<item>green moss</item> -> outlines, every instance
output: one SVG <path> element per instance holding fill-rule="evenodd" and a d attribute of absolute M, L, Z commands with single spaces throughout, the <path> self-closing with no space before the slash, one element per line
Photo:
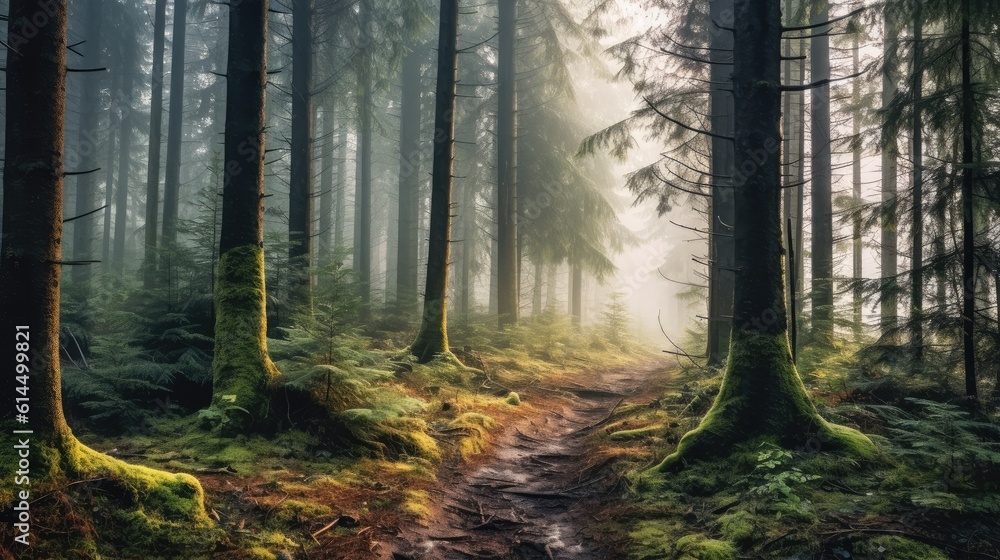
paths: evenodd
<path fill-rule="evenodd" d="M 466 433 L 459 445 L 459 452 L 464 460 L 488 450 L 490 439 L 489 431 L 496 426 L 496 422 L 490 417 L 479 413 L 468 412 L 461 415 L 449 423 L 449 428 L 456 429 L 461 429 Z"/>
<path fill-rule="evenodd" d="M 745 545 L 753 541 L 756 537 L 762 533 L 761 528 L 761 520 L 743 509 L 722 515 L 718 520 L 718 525 L 722 536 L 728 541 L 741 545 Z"/>
<path fill-rule="evenodd" d="M 518 393 L 511 391 L 508 395 L 505 400 L 506 403 L 513 406 L 519 406 L 521 403 L 521 399 Z"/>
<path fill-rule="evenodd" d="M 946 560 L 950 557 L 941 550 L 930 545 L 902 537 L 885 535 L 873 538 L 865 541 L 857 546 L 858 550 L 871 558 L 878 558 L 882 560 L 911 560 L 915 559 L 926 560 Z"/>
<path fill-rule="evenodd" d="M 734 547 L 727 542 L 711 539 L 701 534 L 686 535 L 676 541 L 676 551 L 678 560 L 734 560 L 736 557 L 736 551 Z"/>
<path fill-rule="evenodd" d="M 228 416 L 246 415 L 239 424 L 244 430 L 247 424 L 259 423 L 266 417 L 269 406 L 269 391 L 280 374 L 268 355 L 266 337 L 266 303 L 263 248 L 249 245 L 232 249 L 221 256 L 218 267 L 218 278 L 214 297 L 216 313 L 213 400 L 213 406 Z"/>
<path fill-rule="evenodd" d="M 640 521 L 629 535 L 632 541 L 631 552 L 630 556 L 634 558 L 672 558 L 674 551 L 673 544 L 678 536 L 672 532 L 677 528 L 662 521 Z"/>
<path fill-rule="evenodd" d="M 639 439 L 657 434 L 663 432 L 664 426 L 658 424 L 641 428 L 617 431 L 610 434 L 607 436 L 613 441 L 623 441 Z"/>
<path fill-rule="evenodd" d="M 301 519 L 306 519 L 310 520 L 332 514 L 331 508 L 322 504 L 291 499 L 283 502 L 273 515 L 274 520 L 281 523 L 296 523 Z"/>
<path fill-rule="evenodd" d="M 786 335 L 751 332 L 735 330 L 732 338 L 727 368 L 719 393 L 713 405 L 698 427 L 683 437 L 676 451 L 655 468 L 662 470 L 674 470 L 684 465 L 686 461 L 715 458 L 725 454 L 736 444 L 762 438 L 771 440 L 785 448 L 797 448 L 811 442 L 820 442 L 824 451 L 834 451 L 865 458 L 874 457 L 875 449 L 870 439 L 855 430 L 828 423 L 818 415 L 792 362 Z"/>
<path fill-rule="evenodd" d="M 63 496 L 67 506 L 66 515 L 69 525 L 64 527 L 55 522 L 55 529 L 34 546 L 37 557 L 59 558 L 71 550 L 81 558 L 118 557 L 147 557 L 153 560 L 171 555 L 167 553 L 149 555 L 150 551 L 169 550 L 185 550 L 188 558 L 206 558 L 219 535 L 206 514 L 202 487 L 194 477 L 186 474 L 176 474 L 130 464 L 97 452 L 78 441 L 68 430 L 51 438 L 40 438 L 32 442 L 32 487 L 37 496 L 53 493 Z M 89 527 L 99 521 L 98 539 Z M 88 481 L 93 484 L 70 485 L 71 481 Z M 0 508 L 6 507 L 5 498 L 0 503 Z M 95 485 L 101 489 L 92 493 Z"/>
<path fill-rule="evenodd" d="M 175 474 L 126 463 L 99 453 L 83 445 L 73 438 L 63 449 L 62 458 L 67 472 L 73 474 L 75 478 L 106 476 L 121 484 L 146 511 L 168 521 L 191 523 L 195 527 L 206 527 L 212 525 L 204 509 L 204 493 L 197 479 L 187 474 Z"/>
<path fill-rule="evenodd" d="M 277 557 L 267 549 L 262 547 L 255 547 L 242 552 L 246 555 L 247 560 L 276 560 Z"/>
<path fill-rule="evenodd" d="M 450 353 L 447 329 L 447 303 L 445 299 L 424 301 L 423 312 L 420 329 L 416 338 L 409 350 L 419 363 L 425 363 L 442 358 L 458 360 Z"/>
<path fill-rule="evenodd" d="M 682 536 L 684 530 L 682 526 L 662 520 L 651 521 L 647 520 L 639 522 L 629 534 L 632 541 L 630 556 L 634 558 L 667 558 L 681 560 L 732 560 L 736 558 L 736 551 L 732 545 L 727 542 L 711 539 L 702 534 L 693 534 Z"/>
<path fill-rule="evenodd" d="M 428 492 L 421 490 L 407 490 L 404 494 L 404 499 L 400 507 L 401 511 L 418 519 L 423 520 L 431 518 L 431 513 L 427 505 L 429 501 L 429 496 Z"/>

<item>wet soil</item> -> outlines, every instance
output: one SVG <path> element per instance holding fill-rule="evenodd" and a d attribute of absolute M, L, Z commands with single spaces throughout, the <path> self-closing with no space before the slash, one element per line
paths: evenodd
<path fill-rule="evenodd" d="M 649 381 L 667 368 L 661 363 L 618 370 L 589 372 L 573 376 L 573 381 L 555 380 L 534 389 L 528 399 L 536 396 L 536 412 L 510 421 L 488 452 L 471 463 L 446 465 L 439 475 L 437 483 L 429 488 L 433 516 L 421 524 L 403 525 L 395 537 L 384 540 L 380 548 L 385 559 L 406 560 L 492 559 L 595 560 L 620 558 L 623 543 L 603 529 L 622 477 L 610 468 L 614 457 L 598 451 L 593 435 L 600 431 L 616 407 L 625 402 L 640 403 L 654 399 L 651 389 L 662 385 Z"/>

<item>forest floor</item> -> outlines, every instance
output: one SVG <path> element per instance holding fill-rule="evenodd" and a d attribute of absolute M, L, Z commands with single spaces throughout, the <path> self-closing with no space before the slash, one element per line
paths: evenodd
<path fill-rule="evenodd" d="M 452 462 L 443 467 L 437 481 L 425 489 L 430 495 L 430 515 L 419 524 L 403 523 L 396 536 L 388 536 L 384 553 L 397 560 L 467 559 L 471 558 L 597 560 L 623 557 L 622 544 L 606 531 L 608 511 L 622 476 L 610 469 L 613 457 L 601 455 L 592 437 L 611 417 L 615 409 L 625 402 L 640 404 L 652 402 L 662 389 L 666 366 L 656 362 L 642 366 L 584 372 L 573 376 L 547 379 L 525 393 L 535 405 L 535 410 L 506 425 L 496 437 L 490 451 L 469 462 Z"/>
<path fill-rule="evenodd" d="M 433 466 L 417 459 L 397 461 L 354 459 L 346 469 L 330 464 L 278 460 L 271 449 L 255 460 L 256 465 L 203 469 L 196 474 L 205 489 L 209 512 L 223 532 L 212 558 L 313 560 L 338 559 L 434 560 L 479 558 L 504 559 L 608 559 L 624 557 L 622 533 L 608 531 L 623 475 L 613 469 L 615 453 L 598 445 L 593 436 L 603 430 L 615 411 L 630 406 L 646 406 L 661 394 L 671 369 L 664 361 L 646 360 L 591 369 L 581 364 L 519 382 L 487 376 L 484 384 L 495 390 L 516 390 L 522 402 L 516 407 L 490 408 L 483 432 L 470 439 L 468 427 L 434 421 L 433 416 L 463 417 L 446 404 L 430 414 L 431 433 L 442 450 L 443 461 Z M 458 395 L 439 397 L 443 403 L 462 401 Z"/>

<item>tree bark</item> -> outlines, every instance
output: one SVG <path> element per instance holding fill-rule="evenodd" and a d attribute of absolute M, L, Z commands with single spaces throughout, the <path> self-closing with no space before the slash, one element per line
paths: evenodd
<path fill-rule="evenodd" d="M 104 193 L 103 226 L 101 262 L 102 273 L 106 275 L 111 272 L 112 265 L 111 258 L 112 216 L 114 208 L 114 177 L 116 152 L 114 148 L 115 144 L 115 131 L 120 128 L 120 117 L 113 100 L 109 109 L 109 126 L 106 147 L 105 184 Z M 112 100 L 117 99 L 116 93 L 120 94 L 121 86 L 121 75 L 114 75 L 109 90 L 112 94 Z M 119 145 L 121 139 L 119 134 Z"/>
<path fill-rule="evenodd" d="M 582 315 L 583 269 L 581 265 L 577 264 L 571 264 L 570 272 L 571 274 L 571 286 L 570 309 L 573 324 L 577 327 L 582 326 Z"/>
<path fill-rule="evenodd" d="M 113 479 L 136 494 L 135 506 L 156 510 L 153 515 L 166 520 L 192 522 L 191 527 L 208 526 L 201 488 L 196 478 L 128 465 L 87 448 L 76 439 L 66 422 L 62 408 L 59 349 L 60 276 L 62 235 L 63 157 L 66 81 L 67 1 L 54 0 L 41 6 L 34 0 L 11 0 L 8 13 L 8 41 L 6 106 L 17 109 L 6 114 L 5 137 L 18 140 L 6 142 L 3 179 L 4 199 L 0 267 L 0 329 L 10 340 L 0 348 L 0 357 L 13 374 L 14 396 L 26 399 L 0 412 L 0 419 L 17 421 L 21 433 L 5 433 L 0 439 L 7 450 L 23 439 L 29 440 L 31 461 L 31 492 L 65 488 L 65 480 Z M 45 25 L 32 24 L 45 16 Z"/>
<path fill-rule="evenodd" d="M 292 5 L 293 15 L 292 44 L 292 131 L 290 160 L 289 214 L 288 230 L 289 240 L 289 264 L 288 297 L 292 310 L 308 312 L 311 308 L 311 283 L 309 273 L 312 249 L 312 191 L 311 187 L 312 171 L 312 43 L 312 0 L 294 0 Z"/>
<path fill-rule="evenodd" d="M 863 276 L 863 261 L 862 220 L 857 211 L 863 206 L 862 191 L 862 177 L 861 173 L 862 153 L 860 141 L 861 127 L 859 115 L 861 99 L 860 80 L 856 79 L 852 81 L 852 103 L 856 109 L 852 117 L 853 148 L 852 153 L 852 203 L 855 213 L 852 223 L 852 277 L 855 283 L 852 296 L 854 334 L 856 340 L 860 340 L 863 327 L 863 293 L 860 283 Z M 852 53 L 852 73 L 857 75 L 860 71 L 859 35 L 855 34 L 853 38 Z"/>
<path fill-rule="evenodd" d="M 229 58 L 227 66 L 227 95 L 222 223 L 220 237 L 219 264 L 215 293 L 215 338 L 213 404 L 227 412 L 248 414 L 243 425 L 260 425 L 268 415 L 270 387 L 280 374 L 269 358 L 266 340 L 267 323 L 263 244 L 265 117 L 267 20 L 268 0 L 243 0 L 230 6 L 229 27 Z"/>
<path fill-rule="evenodd" d="M 533 279 L 532 302 L 532 317 L 536 320 L 542 311 L 543 268 L 541 259 L 537 258 L 533 261 Z"/>
<path fill-rule="evenodd" d="M 825 84 L 812 90 L 811 101 L 811 168 L 812 236 L 811 241 L 812 263 L 812 332 L 814 342 L 826 346 L 831 345 L 833 340 L 833 236 L 832 203 L 829 85 Z M 829 43 L 828 26 L 812 29 L 814 36 L 811 40 L 811 81 L 816 82 L 830 79 Z M 826 1 L 812 4 L 811 24 L 816 25 L 828 21 L 829 5 Z"/>
<path fill-rule="evenodd" d="M 321 158 L 320 197 L 317 264 L 321 269 L 330 265 L 333 249 L 334 228 L 333 219 L 335 195 L 334 178 L 335 126 L 335 101 L 329 99 L 322 108 L 322 136 L 323 140 Z"/>
<path fill-rule="evenodd" d="M 710 257 L 709 262 L 709 289 L 708 366 L 722 365 L 728 353 L 732 319 L 735 250 L 732 228 L 734 213 L 733 177 L 736 171 L 733 141 L 725 138 L 733 136 L 733 97 L 731 91 L 731 66 L 726 64 L 732 62 L 733 37 L 731 32 L 718 27 L 715 22 L 722 22 L 733 9 L 733 0 L 711 0 L 709 15 L 711 70 L 710 79 L 711 131 L 718 136 L 711 139 L 712 156 L 711 161 L 711 206 L 709 230 Z"/>
<path fill-rule="evenodd" d="M 734 42 L 735 153 L 748 155 L 758 162 L 756 171 L 738 179 L 735 191 L 736 276 L 732 344 L 722 386 L 713 406 L 697 429 L 685 435 L 674 453 L 666 458 L 656 469 L 662 471 L 682 467 L 684 462 L 724 455 L 737 444 L 765 438 L 787 447 L 803 445 L 812 437 L 822 437 L 825 451 L 842 449 L 869 456 L 875 449 L 866 437 L 855 431 L 826 423 L 815 410 L 793 364 L 788 341 L 781 256 L 781 164 L 779 152 L 781 23 L 780 0 L 736 0 Z"/>
<path fill-rule="evenodd" d="M 498 96 L 497 135 L 497 167 L 498 171 L 497 206 L 498 213 L 497 258 L 496 264 L 499 328 L 502 329 L 517 324 L 519 312 L 519 289 L 517 240 L 518 236 L 517 211 L 517 169 L 516 120 L 517 104 L 516 81 L 516 0 L 498 0 L 499 9 Z"/>
<path fill-rule="evenodd" d="M 75 157 L 71 158 L 70 165 L 79 167 L 68 171 L 85 173 L 77 176 L 76 183 L 75 217 L 83 216 L 96 209 L 95 205 L 96 175 L 93 171 L 99 167 L 97 160 L 101 89 L 101 72 L 86 72 L 82 77 L 78 138 L 75 150 Z M 101 66 L 101 42 L 102 0 L 93 0 L 87 4 L 85 42 L 81 47 L 84 61 L 90 67 L 96 68 Z M 78 262 L 91 260 L 96 213 L 73 220 L 73 260 Z M 78 265 L 71 268 L 71 278 L 74 286 L 81 289 L 81 293 L 85 293 L 92 275 L 92 268 L 88 265 Z"/>
<path fill-rule="evenodd" d="M 923 24 L 922 5 L 919 1 L 914 6 L 913 22 L 912 101 L 912 157 L 913 161 L 912 186 L 913 206 L 912 210 L 911 297 L 911 342 L 914 360 L 919 364 L 923 358 L 923 225 L 923 141 L 922 118 L 923 49 L 922 30 Z"/>
<path fill-rule="evenodd" d="M 400 160 L 399 168 L 397 265 L 396 288 L 396 303 L 401 312 L 412 311 L 417 301 L 418 270 L 417 259 L 417 214 L 420 183 L 420 165 L 421 161 L 420 144 L 421 108 L 421 68 L 423 60 L 423 48 L 416 48 L 404 59 L 401 73 Z"/>
<path fill-rule="evenodd" d="M 880 310 L 880 322 L 883 336 L 893 333 L 897 326 L 898 320 L 897 277 L 898 273 L 897 262 L 898 253 L 897 240 L 897 218 L 895 209 L 897 198 L 897 172 L 898 146 L 895 138 L 889 138 L 882 149 L 882 158 L 881 181 L 882 186 L 881 199 L 883 208 L 881 220 L 881 251 L 880 264 L 882 284 L 882 290 Z M 883 110 L 888 109 L 897 92 L 898 66 L 897 54 L 898 46 L 898 29 L 892 5 L 887 5 L 884 23 L 882 94 L 881 104 Z"/>
<path fill-rule="evenodd" d="M 348 128 L 346 124 L 342 124 L 338 129 L 337 136 L 337 155 L 336 160 L 337 170 L 335 183 L 334 247 L 338 249 L 345 247 L 345 232 L 347 205 L 346 198 L 348 154 Z"/>
<path fill-rule="evenodd" d="M 115 214 L 113 240 L 113 271 L 117 280 L 122 280 L 124 276 L 126 235 L 128 216 L 129 185 L 131 165 L 131 155 L 133 132 L 133 117 L 131 108 L 134 97 L 133 90 L 135 83 L 135 75 L 128 71 L 123 78 L 122 97 L 123 105 L 119 137 L 119 164 L 117 189 L 115 195 Z"/>
<path fill-rule="evenodd" d="M 168 116 L 168 128 L 162 228 L 162 241 L 168 253 L 177 240 L 177 224 L 179 207 L 181 154 L 183 130 L 186 28 L 187 0 L 175 0 L 171 60 L 170 108 Z"/>
<path fill-rule="evenodd" d="M 787 304 L 790 315 L 799 316 L 801 304 L 801 281 L 802 275 L 801 256 L 803 223 L 802 216 L 802 205 L 804 158 L 804 92 L 789 91 L 783 94 L 783 141 L 784 178 L 786 182 L 783 192 L 783 223 L 792 230 L 785 238 L 790 240 L 790 252 L 798 256 L 795 262 L 786 267 Z M 791 85 L 800 85 L 803 81 L 805 60 L 794 61 L 795 56 L 805 56 L 804 40 L 785 39 L 783 43 L 784 65 L 784 80 Z M 785 0 L 785 9 L 786 25 L 793 26 L 801 24 L 796 8 L 802 7 L 793 0 Z M 796 338 L 796 321 L 791 321 L 790 339 L 794 342 Z M 798 68 L 793 74 L 793 66 L 797 61 Z M 793 346 L 793 357 L 796 350 Z"/>
<path fill-rule="evenodd" d="M 975 335 L 975 284 L 976 280 L 973 184 L 975 159 L 973 138 L 974 134 L 973 123 L 974 94 L 971 75 L 972 71 L 970 20 L 970 0 L 962 0 L 961 41 L 962 88 L 961 99 L 963 146 L 962 160 L 963 164 L 961 193 L 962 207 L 963 258 L 962 267 L 962 287 L 963 303 L 962 314 L 965 381 L 966 395 L 971 398 L 977 398 Z"/>
<path fill-rule="evenodd" d="M 151 86 L 151 111 L 149 133 L 149 148 L 147 162 L 146 202 L 145 219 L 145 243 L 143 265 L 143 285 L 145 289 L 152 289 L 157 283 L 157 256 L 159 196 L 160 159 L 162 136 L 162 124 L 165 30 L 166 8 L 167 0 L 156 0 L 154 20 L 154 37 Z"/>
<path fill-rule="evenodd" d="M 449 354 L 447 330 L 447 295 L 450 248 L 450 221 L 453 181 L 455 123 L 454 118 L 456 104 L 457 78 L 458 0 L 441 0 L 439 40 L 435 104 L 435 127 L 432 178 L 431 217 L 423 314 L 420 330 L 410 350 L 420 363 L 426 363 L 443 354 Z"/>
<path fill-rule="evenodd" d="M 357 132 L 358 140 L 358 164 L 356 204 L 357 217 L 354 267 L 358 273 L 361 301 L 361 317 L 363 321 L 370 316 L 371 296 L 371 250 L 372 168 L 372 78 L 371 74 L 372 60 L 371 46 L 365 46 L 364 61 L 359 70 L 359 128 Z M 360 0 L 361 20 L 364 32 L 367 32 L 372 10 L 369 0 Z"/>

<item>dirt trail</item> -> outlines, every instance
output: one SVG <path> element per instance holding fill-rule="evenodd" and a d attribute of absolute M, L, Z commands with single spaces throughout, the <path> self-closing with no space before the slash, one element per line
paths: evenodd
<path fill-rule="evenodd" d="M 509 423 L 494 443 L 491 452 L 474 463 L 444 468 L 437 484 L 429 490 L 437 514 L 424 526 L 405 526 L 387 551 L 394 560 L 494 559 L 599 560 L 619 557 L 606 535 L 602 537 L 596 515 L 607 502 L 611 490 L 620 482 L 608 466 L 611 461 L 588 454 L 591 437 L 620 403 L 651 400 L 649 377 L 667 367 L 660 363 L 611 371 L 591 372 L 573 377 L 577 383 L 555 381 L 532 391 L 546 405 L 544 410 Z"/>

